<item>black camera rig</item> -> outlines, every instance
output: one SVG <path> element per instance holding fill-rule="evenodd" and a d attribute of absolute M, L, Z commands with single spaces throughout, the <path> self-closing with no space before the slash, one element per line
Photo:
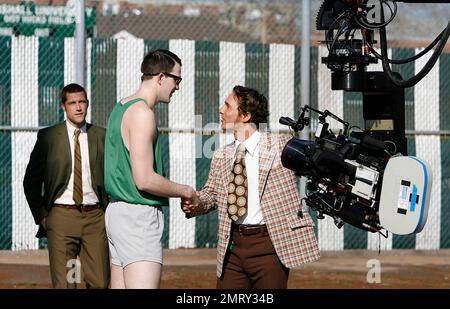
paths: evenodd
<path fill-rule="evenodd" d="M 356 128 L 349 128 L 349 123 L 341 119 L 327 110 L 322 112 L 307 105 L 303 107 L 301 116 L 295 121 L 287 117 L 280 118 L 280 123 L 288 126 L 297 132 L 310 124 L 310 119 L 304 115 L 309 111 L 313 111 L 319 114 L 317 128 L 314 141 L 302 140 L 294 137 L 288 142 L 283 151 L 282 160 L 283 166 L 296 172 L 297 176 L 305 176 L 307 180 L 307 195 L 303 199 L 307 205 L 317 211 L 319 220 L 325 214 L 334 218 L 334 222 L 339 228 L 346 222 L 359 228 L 373 232 L 379 232 L 382 228 L 377 214 L 378 210 L 383 172 L 389 159 L 396 151 L 396 145 L 391 142 L 383 142 L 373 137 L 368 133 Z M 334 119 L 343 124 L 343 128 L 337 135 L 328 128 L 327 116 Z"/>
<path fill-rule="evenodd" d="M 386 35 L 386 27 L 394 18 L 397 12 L 397 2 L 414 3 L 450 3 L 450 1 L 441 1 L 437 0 L 423 1 L 351 0 L 325 0 L 320 7 L 316 22 L 317 30 L 325 30 L 325 43 L 329 52 L 327 57 L 323 57 L 322 61 L 332 71 L 332 89 L 362 93 L 363 109 L 363 117 L 365 121 L 365 129 L 373 131 L 373 135 L 382 140 L 390 140 L 396 143 L 400 152 L 405 155 L 407 154 L 405 134 L 405 101 L 404 88 L 413 86 L 423 78 L 432 68 L 438 59 L 450 35 L 450 21 L 447 26 L 428 47 L 415 56 L 407 59 L 395 60 L 388 58 Z M 390 64 L 405 64 L 416 60 L 436 46 L 436 48 L 428 62 L 418 74 L 405 81 L 400 74 L 391 71 Z M 382 61 L 383 67 L 383 72 L 366 72 L 367 65 Z M 374 34 L 377 29 L 380 35 L 381 55 L 374 49 Z M 379 11 L 374 12 L 377 2 Z M 378 15 L 378 20 L 370 17 Z M 360 33 L 357 39 L 358 29 Z M 384 15 L 389 12 L 388 17 Z"/>
<path fill-rule="evenodd" d="M 389 166 L 390 179 L 385 183 L 397 185 L 392 174 L 406 166 L 419 166 L 418 172 L 412 172 L 412 176 L 423 189 L 422 214 L 427 212 L 429 201 L 425 198 L 431 187 L 431 182 L 427 183 L 427 173 L 431 173 L 428 164 L 417 158 L 393 158 L 397 156 L 407 155 L 405 131 L 405 99 L 404 88 L 413 86 L 418 82 L 431 70 L 441 53 L 450 35 L 450 23 L 425 50 L 411 58 L 399 60 L 389 59 L 387 55 L 386 27 L 394 18 L 397 12 L 397 2 L 416 3 L 450 3 L 450 1 L 440 1 L 334 0 L 325 0 L 321 5 L 317 18 L 317 30 L 326 30 L 325 41 L 329 54 L 321 60 L 332 71 L 332 90 L 362 92 L 363 105 L 364 129 L 349 127 L 349 123 L 341 119 L 327 110 L 321 111 L 305 105 L 297 121 L 284 117 L 279 118 L 281 123 L 288 126 L 297 132 L 310 124 L 309 111 L 313 111 L 319 114 L 317 127 L 314 141 L 292 138 L 285 147 L 282 154 L 282 162 L 284 166 L 307 178 L 306 195 L 305 199 L 306 204 L 317 211 L 319 220 L 324 214 L 333 217 L 336 225 L 340 228 L 345 222 L 364 230 L 382 233 L 383 227 L 380 223 L 380 205 L 382 205 L 384 218 L 390 218 L 404 212 L 404 208 L 397 210 L 391 205 L 397 203 L 398 192 L 385 185 L 386 198 L 381 198 L 381 189 L 385 172 Z M 390 64 L 402 64 L 414 61 L 435 47 L 437 46 L 428 62 L 419 73 L 406 81 L 400 74 L 391 71 Z M 427 220 L 421 217 L 414 217 L 416 228 L 406 227 L 404 218 L 398 218 L 402 223 L 401 229 L 396 229 L 396 223 L 385 219 L 391 230 L 408 233 L 420 231 Z M 326 117 L 332 117 L 343 125 L 343 129 L 336 134 L 330 130 Z M 366 67 L 379 60 L 383 62 L 383 72 L 367 72 Z M 380 33 L 381 55 L 374 49 L 374 33 L 377 29 Z M 370 19 L 375 1 L 380 5 L 379 22 Z M 399 201 L 413 204 L 416 198 L 414 194 L 412 201 Z M 360 38 L 355 37 L 356 30 L 360 30 Z M 390 15 L 385 17 L 386 8 Z"/>

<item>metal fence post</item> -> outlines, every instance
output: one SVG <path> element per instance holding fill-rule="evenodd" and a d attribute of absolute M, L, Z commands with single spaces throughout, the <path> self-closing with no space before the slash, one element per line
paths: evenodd
<path fill-rule="evenodd" d="M 84 87 L 85 85 L 85 51 L 86 53 L 85 46 L 85 0 L 77 0 L 75 3 L 76 28 L 75 33 L 75 45 L 76 53 L 75 58 L 76 78 L 76 82 Z"/>

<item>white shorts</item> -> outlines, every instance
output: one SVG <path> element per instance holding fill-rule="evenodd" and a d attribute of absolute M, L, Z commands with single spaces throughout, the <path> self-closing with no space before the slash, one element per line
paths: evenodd
<path fill-rule="evenodd" d="M 131 204 L 121 201 L 114 201 L 109 204 L 106 210 L 105 217 L 105 223 L 109 246 L 111 261 L 113 265 L 124 267 L 134 262 L 143 261 L 149 261 L 163 264 L 162 247 L 162 239 L 164 224 L 164 215 L 161 207 L 136 204 Z"/>

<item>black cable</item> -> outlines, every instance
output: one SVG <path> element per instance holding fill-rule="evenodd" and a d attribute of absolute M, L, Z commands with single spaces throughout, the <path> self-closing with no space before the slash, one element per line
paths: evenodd
<path fill-rule="evenodd" d="M 445 45 L 447 41 L 450 36 L 450 20 L 439 43 L 436 49 L 428 61 L 419 73 L 407 80 L 404 80 L 394 75 L 389 65 L 387 51 L 387 46 L 386 31 L 385 27 L 380 27 L 380 34 L 382 54 L 382 63 L 384 72 L 388 75 L 389 79 L 396 85 L 400 87 L 411 87 L 418 83 L 422 79 L 429 73 L 439 58 Z M 383 22 L 384 20 L 384 10 L 381 6 L 381 16 Z"/>
<path fill-rule="evenodd" d="M 338 16 L 336 18 L 333 22 L 329 27 L 328 31 L 326 33 L 326 42 L 328 50 L 331 51 L 331 49 L 329 43 L 331 42 L 335 43 L 333 42 L 337 39 L 333 38 L 333 26 L 338 23 L 339 19 L 340 20 L 347 14 L 348 10 L 343 12 Z M 342 27 L 342 25 L 340 25 L 340 30 Z"/>
<path fill-rule="evenodd" d="M 437 61 L 450 35 L 450 22 L 449 22 L 443 36 L 440 41 L 438 46 L 428 61 L 419 73 L 407 80 L 400 79 L 393 74 L 391 70 L 388 62 L 386 59 L 388 58 L 387 54 L 386 31 L 384 27 L 380 29 L 380 33 L 382 50 L 382 59 L 383 69 L 393 83 L 398 86 L 403 87 L 411 87 L 418 83 L 422 79 L 429 73 Z"/>
<path fill-rule="evenodd" d="M 343 25 L 342 27 L 342 24 L 338 31 L 333 41 L 329 50 L 330 55 L 331 54 L 333 50 L 335 44 L 344 31 L 344 28 L 348 27 L 346 26 L 348 25 Z"/>
<path fill-rule="evenodd" d="M 445 28 L 434 40 L 434 41 L 418 54 L 412 57 L 404 59 L 397 60 L 391 59 L 386 59 L 389 63 L 396 64 L 405 64 L 416 60 L 420 58 L 431 50 L 439 41 L 442 37 L 445 31 Z M 374 49 L 372 45 L 368 45 L 370 50 L 375 57 L 381 60 L 383 59 L 381 55 Z"/>

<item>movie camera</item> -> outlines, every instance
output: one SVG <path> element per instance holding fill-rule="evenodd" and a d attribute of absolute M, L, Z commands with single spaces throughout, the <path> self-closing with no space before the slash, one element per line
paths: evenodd
<path fill-rule="evenodd" d="M 279 121 L 297 132 L 312 124 L 308 114 L 311 110 L 319 115 L 314 140 L 303 140 L 293 137 L 283 149 L 282 162 L 285 167 L 295 171 L 297 175 L 307 177 L 305 203 L 318 212 L 318 219 L 330 215 L 339 229 L 345 222 L 364 230 L 378 232 L 387 237 L 383 229 L 396 234 L 408 234 L 421 232 L 426 222 L 432 181 L 430 165 L 419 158 L 407 156 L 405 129 L 405 87 L 413 87 L 430 71 L 438 59 L 450 35 L 450 22 L 429 46 L 413 57 L 399 60 L 389 59 L 387 50 L 386 27 L 397 14 L 397 2 L 414 3 L 450 3 L 450 1 L 413 1 L 361 0 L 325 0 L 320 7 L 316 22 L 317 30 L 324 30 L 328 55 L 321 60 L 332 72 L 331 82 L 332 90 L 362 92 L 364 128 L 350 127 L 348 123 L 327 110 L 321 111 L 307 105 L 303 106 L 301 114 L 297 121 L 283 116 Z M 436 47 L 427 63 L 418 74 L 406 80 L 399 74 L 391 70 L 390 64 L 404 64 L 417 60 L 433 48 Z M 336 133 L 331 130 L 326 117 L 330 117 L 342 124 L 343 129 Z M 367 66 L 380 60 L 383 65 L 383 72 L 367 72 Z M 375 49 L 374 32 L 379 30 L 381 54 Z"/>

